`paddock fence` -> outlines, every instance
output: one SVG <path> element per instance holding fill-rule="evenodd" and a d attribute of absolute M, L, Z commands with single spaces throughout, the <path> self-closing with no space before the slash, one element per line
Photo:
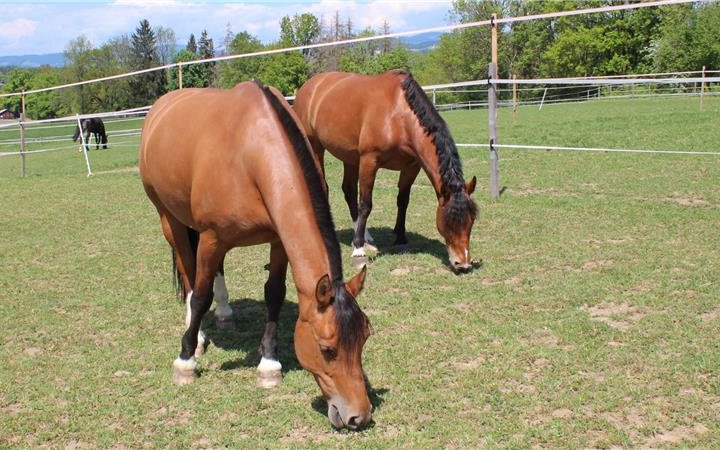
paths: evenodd
<path fill-rule="evenodd" d="M 160 70 L 177 70 L 180 88 L 182 88 L 182 67 L 288 52 L 298 51 L 436 32 L 445 32 L 480 26 L 490 26 L 492 30 L 492 49 L 487 79 L 423 86 L 439 111 L 450 111 L 460 109 L 488 109 L 489 143 L 459 143 L 458 147 L 489 148 L 491 197 L 496 200 L 499 196 L 499 149 L 512 149 L 574 151 L 589 151 L 717 156 L 720 152 L 710 149 L 700 152 L 677 149 L 639 149 L 568 147 L 530 143 L 500 144 L 497 132 L 497 112 L 499 108 L 524 108 L 576 102 L 600 101 L 623 98 L 664 97 L 682 96 L 697 97 L 701 112 L 705 101 L 720 94 L 720 70 L 702 70 L 679 72 L 599 77 L 545 79 L 500 79 L 497 75 L 497 27 L 513 23 L 588 14 L 596 14 L 698 2 L 700 0 L 659 0 L 653 1 L 523 16 L 498 18 L 494 16 L 487 20 L 328 42 L 176 63 L 102 78 L 15 93 L 0 94 L 0 97 L 21 96 L 22 112 L 20 120 L 0 125 L 0 157 L 20 156 L 20 176 L 25 176 L 25 158 L 30 155 L 82 148 L 71 143 L 69 137 L 80 119 L 84 117 L 101 117 L 107 120 L 111 147 L 136 146 L 142 119 L 148 110 L 147 106 L 123 111 L 71 116 L 58 119 L 25 121 L 25 105 L 32 95 L 54 90 L 80 87 L 88 84 L 108 82 Z M 91 157 L 84 151 L 88 175 L 92 175 Z M 463 95 L 471 98 L 461 101 L 452 101 Z"/>

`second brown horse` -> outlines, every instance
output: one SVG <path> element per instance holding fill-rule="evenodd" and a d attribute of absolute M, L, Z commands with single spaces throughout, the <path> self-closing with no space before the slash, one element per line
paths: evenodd
<path fill-rule="evenodd" d="M 471 271 L 472 263 L 469 250 L 470 232 L 476 216 L 476 205 L 470 197 L 476 186 L 476 177 L 465 183 L 458 151 L 447 126 L 421 88 L 409 73 L 401 71 L 390 71 L 380 75 L 373 76 L 336 72 L 317 74 L 301 87 L 295 98 L 294 108 L 303 124 L 311 144 L 322 164 L 325 149 L 343 162 L 344 172 L 342 187 L 354 225 L 353 256 L 362 257 L 370 237 L 366 230 L 367 220 L 372 208 L 372 192 L 377 170 L 382 168 L 400 171 L 397 201 L 398 211 L 394 231 L 396 235 L 395 246 L 407 245 L 405 222 L 411 186 L 421 169 L 425 171 L 437 195 L 436 225 L 446 244 L 451 268 L 456 273 Z"/>

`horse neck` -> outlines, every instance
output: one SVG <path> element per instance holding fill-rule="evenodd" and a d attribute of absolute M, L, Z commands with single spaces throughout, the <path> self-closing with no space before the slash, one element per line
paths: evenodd
<path fill-rule="evenodd" d="M 304 296 L 314 296 L 317 283 L 323 275 L 328 274 L 333 279 L 330 256 L 326 246 L 307 191 L 303 179 L 289 180 L 285 178 L 283 182 L 272 182 L 283 178 L 267 177 L 270 182 L 264 183 L 260 186 L 263 198 L 282 200 L 266 206 L 277 233 L 285 249 L 291 268 L 295 284 L 300 298 Z M 298 205 L 309 205 L 308 207 L 298 207 Z"/>
<path fill-rule="evenodd" d="M 424 129 L 416 123 L 413 128 L 414 132 L 411 137 L 412 147 L 423 169 L 431 183 L 436 193 L 437 197 L 440 197 L 444 183 L 440 171 L 440 162 L 437 149 L 432 136 L 427 135 Z"/>

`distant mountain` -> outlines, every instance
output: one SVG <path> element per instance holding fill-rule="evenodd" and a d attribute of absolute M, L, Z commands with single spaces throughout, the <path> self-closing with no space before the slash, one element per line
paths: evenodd
<path fill-rule="evenodd" d="M 63 53 L 49 53 L 49 54 L 10 56 L 0 56 L 0 67 L 11 67 L 34 68 L 45 65 L 49 65 L 55 67 L 63 67 L 65 62 Z"/>
<path fill-rule="evenodd" d="M 443 33 L 444 32 L 431 32 L 400 38 L 400 40 L 409 50 L 420 52 L 425 52 L 437 46 Z"/>

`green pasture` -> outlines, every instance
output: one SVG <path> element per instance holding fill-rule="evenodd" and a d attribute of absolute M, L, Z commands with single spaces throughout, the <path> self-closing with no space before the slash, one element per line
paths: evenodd
<path fill-rule="evenodd" d="M 472 255 L 482 263 L 473 273 L 458 277 L 444 267 L 446 252 L 434 225 L 435 197 L 426 178 L 417 179 L 408 214 L 410 253 L 391 254 L 397 173 L 380 172 L 369 226 L 383 252 L 371 261 L 366 287 L 358 300 L 372 322 L 373 333 L 364 350 L 364 367 L 371 385 L 374 424 L 360 432 L 333 432 L 315 381 L 295 360 L 291 339 L 298 301 L 291 280 L 281 319 L 280 343 L 285 383 L 270 391 L 254 387 L 264 312 L 262 296 L 269 246 L 234 249 L 225 264 L 235 327 L 219 329 L 209 320 L 205 329 L 212 342 L 198 364 L 202 375 L 194 384 L 179 388 L 171 383 L 171 365 L 180 348 L 185 308 L 173 298 L 168 247 L 135 170 L 137 148 L 90 151 L 95 177 L 86 177 L 83 156 L 73 147 L 68 150 L 27 156 L 28 177 L 20 179 L 18 157 L 0 157 L 0 447 L 101 448 L 479 448 L 717 447 L 720 442 L 720 186 L 720 156 L 595 153 L 501 150 L 500 157 L 502 196 L 496 203 L 489 200 L 487 150 L 461 148 L 466 178 L 477 174 L 479 216 L 472 235 Z M 702 113 L 696 99 L 635 99 L 520 108 L 514 123 L 510 109 L 500 110 L 501 143 L 642 149 L 720 151 L 720 100 L 707 99 Z M 351 226 L 340 188 L 341 165 L 327 157 L 331 201 L 348 277 L 354 272 L 349 262 Z M 458 143 L 487 143 L 487 111 L 453 111 L 444 114 Z"/>

